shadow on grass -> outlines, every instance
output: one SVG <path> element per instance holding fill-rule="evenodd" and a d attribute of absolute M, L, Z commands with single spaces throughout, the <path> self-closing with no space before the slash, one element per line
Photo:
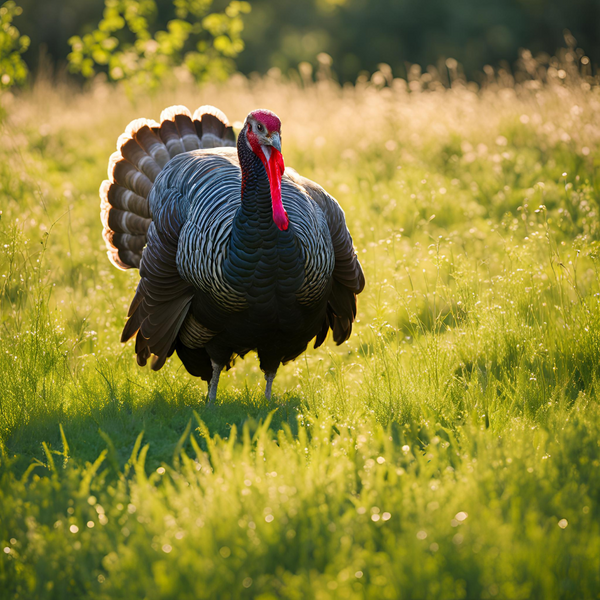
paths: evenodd
<path fill-rule="evenodd" d="M 203 396 L 191 398 L 191 394 L 180 396 L 176 401 L 166 398 L 156 390 L 147 401 L 141 402 L 129 395 L 75 413 L 50 414 L 32 419 L 13 433 L 6 445 L 11 470 L 18 476 L 26 470 L 33 461 L 47 463 L 42 441 L 57 455 L 61 454 L 72 463 L 83 466 L 87 462 L 93 462 L 106 447 L 122 468 L 130 457 L 138 435 L 143 431 L 143 444 L 149 444 L 146 466 L 151 472 L 163 463 L 172 464 L 175 450 L 190 421 L 192 432 L 199 426 L 194 411 L 204 423 L 212 436 L 228 437 L 233 425 L 240 431 L 247 424 L 251 433 L 272 413 L 269 428 L 276 433 L 286 423 L 295 436 L 298 430 L 297 416 L 301 410 L 302 402 L 299 397 L 288 394 L 268 400 L 262 395 L 246 389 L 236 393 L 228 392 L 220 394 L 215 405 L 207 406 Z M 193 450 L 188 435 L 182 449 L 193 455 Z M 68 447 L 66 453 L 60 429 L 62 425 Z M 204 449 L 204 440 L 196 433 L 196 439 Z"/>

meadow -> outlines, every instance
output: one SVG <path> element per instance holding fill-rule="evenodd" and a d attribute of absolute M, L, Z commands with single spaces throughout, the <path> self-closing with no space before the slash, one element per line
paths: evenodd
<path fill-rule="evenodd" d="M 85 90 L 40 79 L 26 92 L 0 95 L 0 599 L 183 599 L 218 598 L 519 599 L 598 598 L 600 594 L 600 219 L 600 88 L 568 50 L 545 66 L 524 55 L 520 77 L 490 72 L 481 87 L 462 81 L 450 63 L 451 86 L 433 71 L 410 70 L 409 81 L 395 78 L 387 68 L 343 87 L 328 78 L 326 63 L 316 78 L 283 79 L 278 73 L 199 88 L 180 82 L 148 96 L 97 82 Z M 206 384 L 189 376 L 175 356 L 158 374 L 136 366 L 132 344 L 120 345 L 119 336 L 137 281 L 137 271 L 120 272 L 109 264 L 101 236 L 98 190 L 119 134 L 133 117 L 158 118 L 163 107 L 181 103 L 192 109 L 207 103 L 220 107 L 237 126 L 251 108 L 269 107 L 282 118 L 285 163 L 324 186 L 343 206 L 367 279 L 353 336 L 343 347 L 329 342 L 279 370 L 270 403 L 263 396 L 264 379 L 251 355 L 222 376 L 216 406 L 206 409 Z"/>

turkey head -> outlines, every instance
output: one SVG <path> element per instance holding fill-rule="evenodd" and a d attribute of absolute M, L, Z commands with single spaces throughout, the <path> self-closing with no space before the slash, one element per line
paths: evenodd
<path fill-rule="evenodd" d="M 281 195 L 281 181 L 285 168 L 283 157 L 281 153 L 281 120 L 272 112 L 265 109 L 259 109 L 249 113 L 242 129 L 238 143 L 238 149 L 240 153 L 240 162 L 243 166 L 243 137 L 247 146 L 261 161 L 265 169 L 269 182 L 271 195 L 273 219 L 278 228 L 283 231 L 287 231 L 289 224 L 288 215 L 283 207 Z"/>

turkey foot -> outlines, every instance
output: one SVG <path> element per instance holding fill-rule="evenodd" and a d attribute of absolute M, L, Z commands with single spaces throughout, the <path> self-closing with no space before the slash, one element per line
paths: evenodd
<path fill-rule="evenodd" d="M 218 364 L 212 360 L 211 361 L 213 372 L 208 388 L 208 401 L 207 405 L 211 405 L 216 399 L 218 384 L 220 376 L 223 366 Z"/>
<path fill-rule="evenodd" d="M 265 395 L 266 399 L 270 401 L 271 400 L 272 392 L 272 387 L 273 381 L 276 375 L 276 372 L 266 372 L 265 375 L 266 382 Z"/>

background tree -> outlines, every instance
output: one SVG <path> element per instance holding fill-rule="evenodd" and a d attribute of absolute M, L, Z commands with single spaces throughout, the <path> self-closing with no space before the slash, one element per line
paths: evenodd
<path fill-rule="evenodd" d="M 165 28 L 152 32 L 151 23 L 156 21 L 158 11 L 155 0 L 106 0 L 103 16 L 96 29 L 82 36 L 72 36 L 69 41 L 73 50 L 68 56 L 70 70 L 91 78 L 99 70 L 106 72 L 110 79 L 131 81 L 150 87 L 155 87 L 163 80 L 177 70 L 191 74 L 197 81 L 223 79 L 235 69 L 233 60 L 243 49 L 244 45 L 240 36 L 243 29 L 242 14 L 251 11 L 248 2 L 233 0 L 221 11 L 211 12 L 212 0 L 173 0 L 175 18 L 168 21 Z"/>
<path fill-rule="evenodd" d="M 236 66 L 242 73 L 263 72 L 274 66 L 286 71 L 302 61 L 316 62 L 318 53 L 325 52 L 333 57 L 333 70 L 342 81 L 353 81 L 362 70 L 373 72 L 381 62 L 389 63 L 396 75 L 405 75 L 407 63 L 436 64 L 440 57 L 456 59 L 463 66 L 468 77 L 473 78 L 487 63 L 497 67 L 503 59 L 512 64 L 518 57 L 520 48 L 528 48 L 536 55 L 543 53 L 553 55 L 564 43 L 563 31 L 568 28 L 594 64 L 600 63 L 600 0 L 496 0 L 492 3 L 473 0 L 276 0 L 251 0 L 252 12 L 244 17 L 245 26 L 239 37 L 245 44 L 245 50 L 235 58 Z M 104 9 L 104 0 L 20 0 L 25 12 L 19 19 L 19 28 L 32 38 L 32 45 L 24 60 L 35 69 L 41 49 L 46 49 L 54 64 L 63 65 L 70 50 L 67 40 L 74 35 L 83 36 L 96 30 Z M 149 31 L 168 30 L 167 23 L 177 17 L 172 0 L 153 0 L 156 9 L 148 19 Z M 228 0 L 214 0 L 211 4 L 213 12 L 224 13 Z M 190 13 L 184 20 L 191 22 L 197 18 Z"/>
<path fill-rule="evenodd" d="M 4 89 L 25 81 L 28 73 L 28 68 L 21 55 L 26 51 L 30 43 L 29 37 L 21 34 L 17 28 L 12 24 L 14 17 L 22 14 L 22 8 L 16 5 L 14 1 L 10 0 L 0 7 L 0 89 Z"/>

